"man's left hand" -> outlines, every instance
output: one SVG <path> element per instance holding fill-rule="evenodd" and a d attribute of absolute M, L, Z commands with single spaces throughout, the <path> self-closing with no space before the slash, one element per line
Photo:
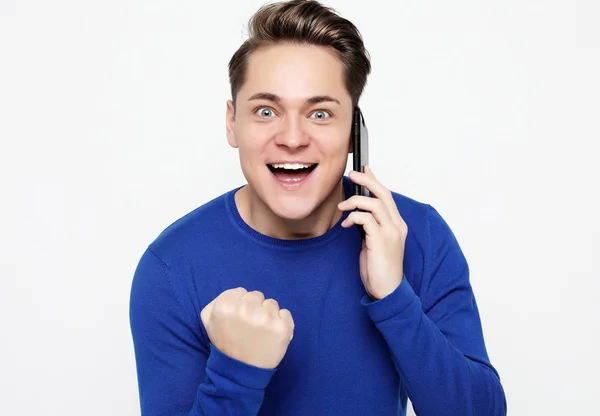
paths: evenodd
<path fill-rule="evenodd" d="M 369 167 L 365 167 L 365 173 L 350 171 L 349 176 L 354 183 L 367 187 L 372 197 L 360 196 L 355 195 L 340 203 L 337 207 L 343 211 L 348 211 L 358 209 L 365 212 L 355 211 L 351 212 L 341 225 L 346 228 L 356 225 L 362 225 L 366 235 L 363 241 L 359 261 L 361 278 L 367 292 L 373 299 L 378 300 L 383 298 L 393 292 L 401 283 L 403 276 L 403 264 L 405 244 L 408 233 L 408 227 L 398 211 L 396 204 L 390 191 L 377 180 Z"/>

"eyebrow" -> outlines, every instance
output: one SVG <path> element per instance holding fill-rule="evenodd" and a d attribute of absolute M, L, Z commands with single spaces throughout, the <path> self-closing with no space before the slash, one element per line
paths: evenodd
<path fill-rule="evenodd" d="M 259 92 L 251 96 L 247 101 L 260 100 L 264 100 L 271 101 L 276 103 L 280 103 L 282 101 L 280 97 L 272 93 L 263 92 Z M 320 96 L 315 96 L 307 98 L 304 102 L 311 104 L 316 104 L 326 102 L 333 102 L 341 105 L 340 101 L 330 96 L 326 95 L 318 95 Z"/>

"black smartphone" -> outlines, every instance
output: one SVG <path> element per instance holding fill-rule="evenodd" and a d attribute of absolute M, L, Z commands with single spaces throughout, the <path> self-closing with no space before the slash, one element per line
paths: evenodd
<path fill-rule="evenodd" d="M 351 133 L 353 149 L 353 170 L 361 172 L 364 172 L 365 166 L 368 166 L 368 132 L 363 114 L 357 105 L 354 110 L 353 116 Z M 363 186 L 354 183 L 354 195 L 370 196 L 369 191 Z M 365 238 L 365 233 L 363 227 L 360 225 L 356 225 L 363 239 Z"/>

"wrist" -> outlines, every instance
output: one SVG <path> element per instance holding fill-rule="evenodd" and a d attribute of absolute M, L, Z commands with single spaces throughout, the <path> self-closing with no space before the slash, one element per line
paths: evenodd
<path fill-rule="evenodd" d="M 403 278 L 401 277 L 399 281 L 390 284 L 375 290 L 367 290 L 367 294 L 372 301 L 377 301 L 381 300 L 396 291 L 402 282 Z"/>

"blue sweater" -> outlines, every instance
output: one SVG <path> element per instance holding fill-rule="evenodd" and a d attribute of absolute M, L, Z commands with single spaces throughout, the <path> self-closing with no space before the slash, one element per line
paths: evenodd
<path fill-rule="evenodd" d="M 378 301 L 371 301 L 364 289 L 359 274 L 361 239 L 356 227 L 344 228 L 340 225 L 348 213 L 324 235 L 306 240 L 280 240 L 257 233 L 243 221 L 233 201 L 236 188 L 203 205 L 172 224 L 146 249 L 133 277 L 130 305 L 130 321 L 135 351 L 142 416 L 211 415 L 306 415 L 405 415 L 408 397 L 418 415 L 506 415 L 506 401 L 499 377 L 487 355 L 479 314 L 470 283 L 467 262 L 451 229 L 433 207 L 393 192 L 398 208 L 409 229 L 405 250 L 403 281 L 395 292 Z M 295 335 L 280 365 L 273 370 L 254 367 L 226 356 L 211 344 L 200 319 L 202 308 L 223 291 L 237 286 L 260 291 L 291 311 L 295 322 Z M 343 181 L 347 197 L 351 196 L 352 184 L 345 175 Z"/>

